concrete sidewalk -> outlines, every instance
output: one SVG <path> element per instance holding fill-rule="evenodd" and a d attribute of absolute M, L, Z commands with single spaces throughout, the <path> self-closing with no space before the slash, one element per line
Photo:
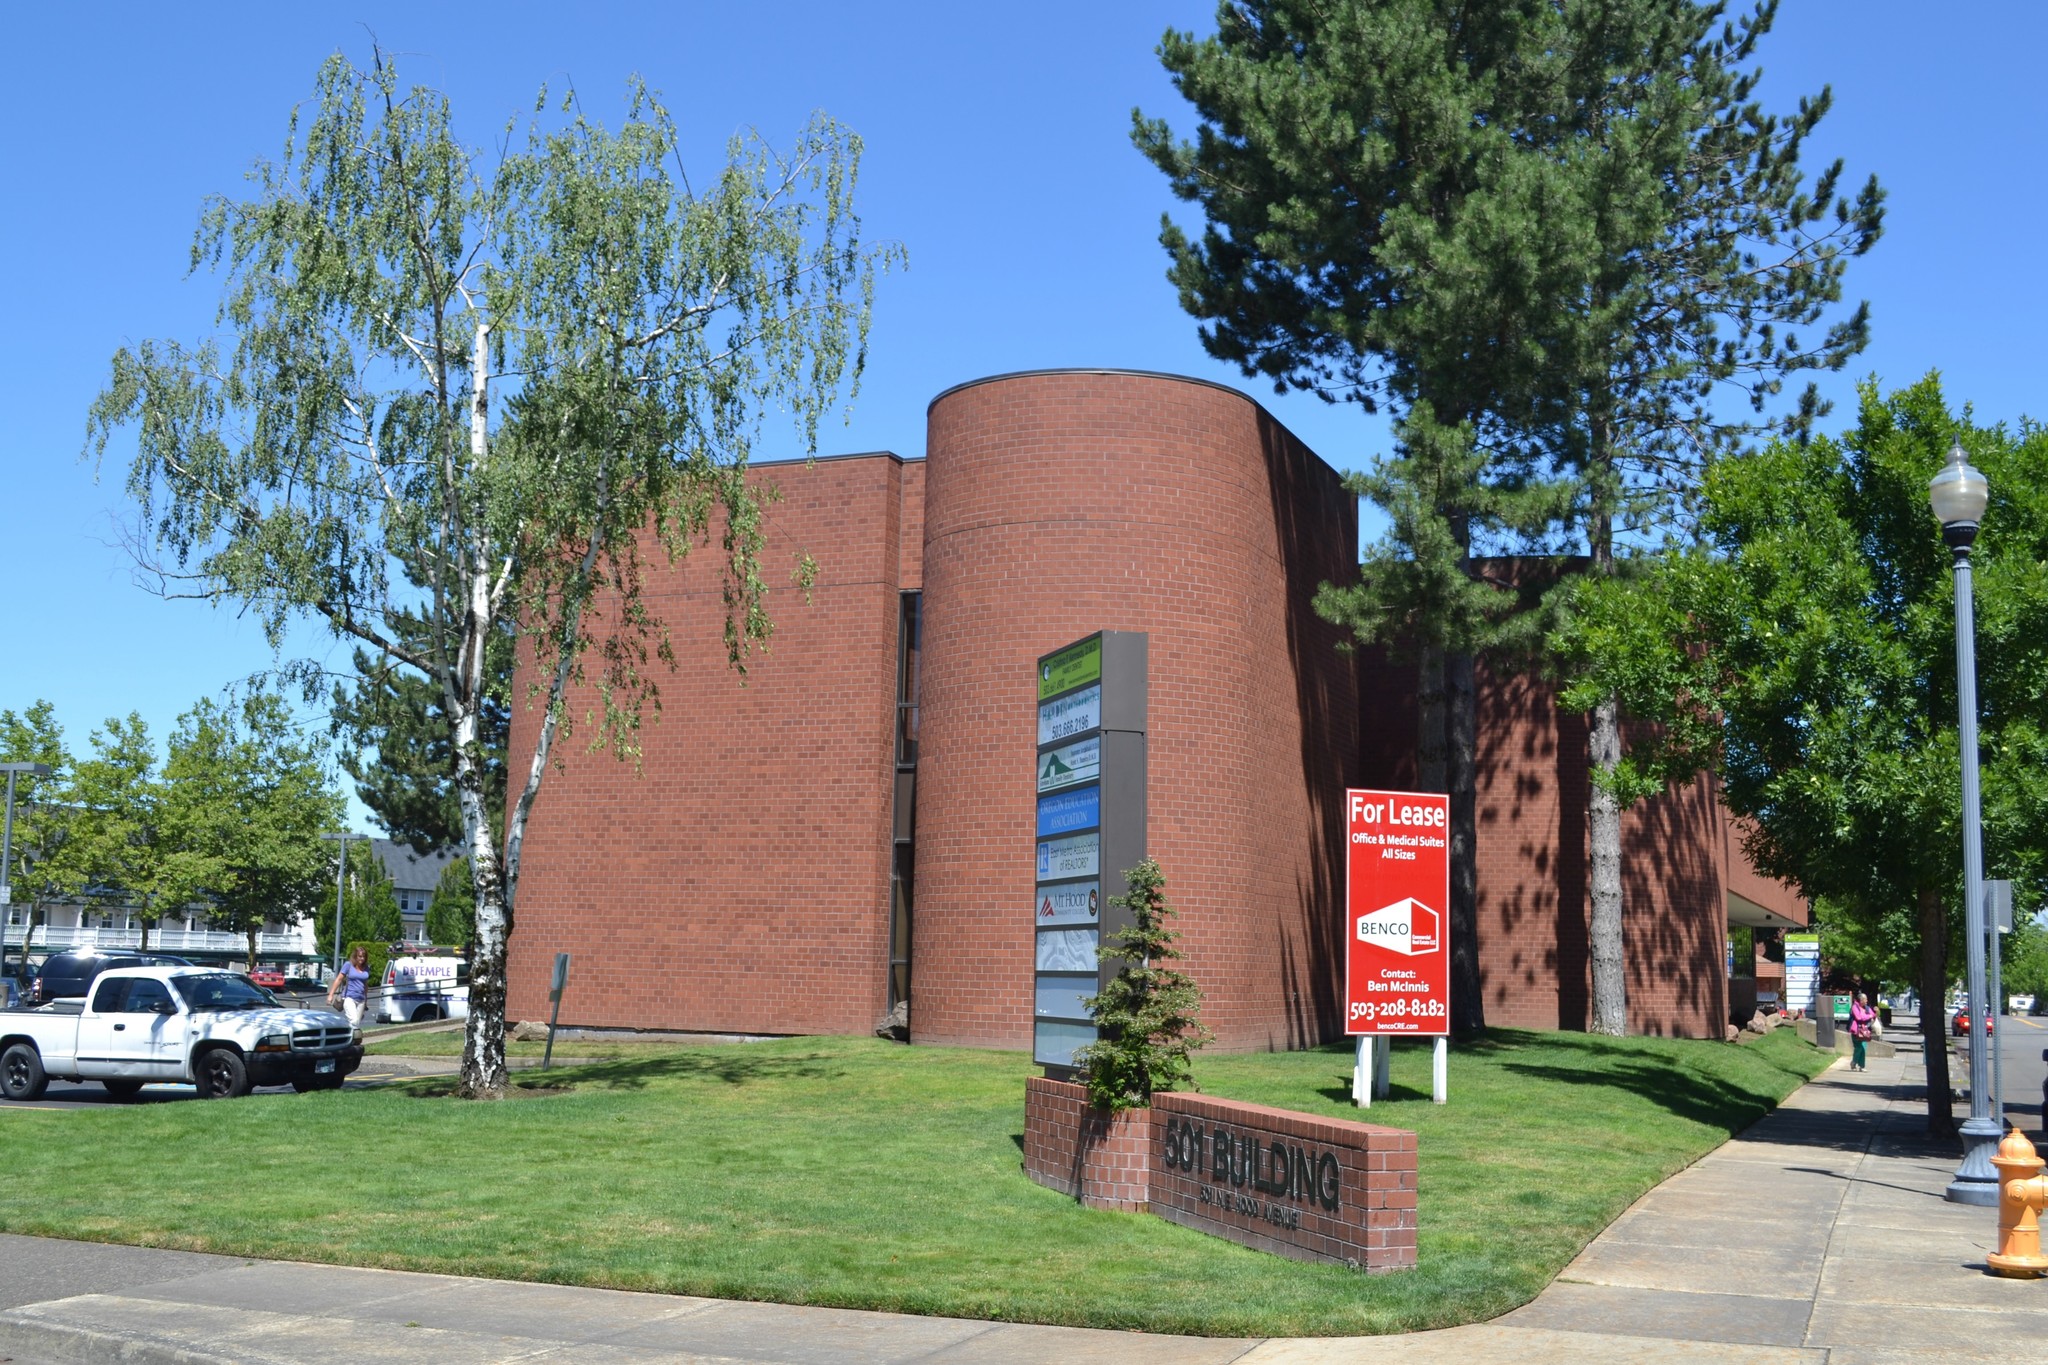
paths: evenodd
<path fill-rule="evenodd" d="M 1918 1053 L 1903 1053 L 1856 1074 L 1839 1065 L 1747 1132 L 1642 1198 L 1532 1303 L 1492 1323 L 1392 1338 L 1223 1341 L 694 1299 L 0 1237 L 0 1351 L 21 1360 L 263 1365 L 412 1360 L 442 1365 L 515 1361 L 926 1362 L 973 1365 L 1015 1362 L 1309 1365 L 1361 1362 L 1813 1362 L 1817 1365 L 2017 1361 L 2048 1356 L 2048 1283 L 1995 1280 L 1981 1270 L 1996 1233 L 1992 1211 L 1948 1204 L 1940 1197 L 1957 1157 L 1919 1141 Z"/>

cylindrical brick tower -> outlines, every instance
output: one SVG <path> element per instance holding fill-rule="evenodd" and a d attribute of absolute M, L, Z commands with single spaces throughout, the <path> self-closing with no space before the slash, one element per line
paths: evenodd
<path fill-rule="evenodd" d="M 1148 848 L 1164 869 L 1189 970 L 1209 996 L 1204 1016 L 1225 1049 L 1281 1048 L 1312 1043 L 1337 1032 L 1341 963 L 1335 947 L 1342 889 L 1342 790 L 1356 763 L 1358 715 L 1353 667 L 1310 604 L 1318 583 L 1356 578 L 1356 505 L 1335 474 L 1250 398 L 1220 386 L 1166 375 L 1063 370 L 987 378 L 942 393 L 929 407 L 912 1026 L 913 1041 L 1027 1047 L 1031 1039 L 1036 657 L 1098 629 L 1149 634 Z M 1121 869 L 1103 868 L 1105 895 L 1121 891 Z"/>

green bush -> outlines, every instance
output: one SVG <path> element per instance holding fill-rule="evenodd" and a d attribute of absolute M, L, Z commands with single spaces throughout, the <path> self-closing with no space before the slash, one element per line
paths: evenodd
<path fill-rule="evenodd" d="M 1134 923 L 1116 932 L 1099 949 L 1099 960 L 1125 963 L 1103 991 L 1086 1002 L 1094 1015 L 1100 1040 L 1077 1051 L 1074 1060 L 1094 1105 L 1114 1111 L 1148 1106 L 1152 1093 L 1193 1087 L 1190 1055 L 1214 1036 L 1199 1021 L 1200 991 L 1191 978 L 1173 968 L 1156 964 L 1178 960 L 1181 955 L 1173 946 L 1178 936 L 1164 926 L 1174 911 L 1165 898 L 1163 871 L 1150 857 L 1126 873 L 1127 894 L 1111 898 L 1110 904 L 1131 909 Z"/>

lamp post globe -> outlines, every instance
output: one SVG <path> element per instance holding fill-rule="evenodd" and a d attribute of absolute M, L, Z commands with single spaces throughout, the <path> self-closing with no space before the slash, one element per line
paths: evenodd
<path fill-rule="evenodd" d="M 1998 1172 L 1990 1162 L 2002 1133 L 1989 1112 L 1990 1079 L 1986 1065 L 1985 916 L 1982 856 L 1971 551 L 1988 504 L 1988 483 L 1983 474 L 1969 464 L 1959 438 L 1953 445 L 1947 462 L 1929 483 L 1929 502 L 1953 556 L 1966 932 L 1966 984 L 1969 1018 L 1970 1116 L 1961 1127 L 1964 1156 L 1944 1194 L 1950 1201 L 1990 1207 L 1998 1202 Z M 1940 1008 L 1939 1003 L 1923 1000 L 1922 1008 Z M 1928 1046 L 1940 1045 L 1938 1037 L 1928 1035 Z"/>
<path fill-rule="evenodd" d="M 1969 463 L 1958 439 L 1953 444 L 1947 462 L 1929 483 L 1929 502 L 1937 521 L 1943 526 L 1945 540 L 1954 548 L 1966 550 L 1973 541 L 1988 503 L 1988 483 L 1984 475 Z"/>

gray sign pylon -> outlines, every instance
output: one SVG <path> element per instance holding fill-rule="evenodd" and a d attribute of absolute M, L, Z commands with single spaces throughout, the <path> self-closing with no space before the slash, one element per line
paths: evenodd
<path fill-rule="evenodd" d="M 1148 636 L 1142 632 L 1104 631 L 1064 645 L 1039 659 L 1038 678 L 1049 677 L 1048 665 L 1094 640 L 1100 640 L 1099 677 L 1038 701 L 1041 708 L 1100 686 L 1097 725 L 1089 730 L 1059 735 L 1038 745 L 1033 774 L 1045 774 L 1053 752 L 1095 738 L 1099 745 L 1099 763 L 1094 779 L 1057 789 L 1059 796 L 1097 786 L 1096 932 L 1098 945 L 1132 922 L 1128 908 L 1109 904 L 1124 892 L 1123 875 L 1147 857 L 1146 738 L 1148 719 Z M 1088 1019 L 1040 1016 L 1034 1003 L 1033 1057 L 1054 1078 L 1070 1078 L 1073 1069 L 1055 1058 L 1071 1056 L 1071 1050 L 1041 1043 L 1041 1022 L 1054 1024 L 1071 1034 L 1075 1027 L 1093 1030 Z M 1033 1000 L 1041 978 L 1060 974 L 1038 971 L 1038 907 L 1048 882 L 1071 879 L 1048 877 L 1034 883 Z M 1114 977 L 1117 967 L 1098 963 L 1095 968 L 1096 994 Z M 1052 837 L 1039 832 L 1034 814 L 1034 849 Z"/>

